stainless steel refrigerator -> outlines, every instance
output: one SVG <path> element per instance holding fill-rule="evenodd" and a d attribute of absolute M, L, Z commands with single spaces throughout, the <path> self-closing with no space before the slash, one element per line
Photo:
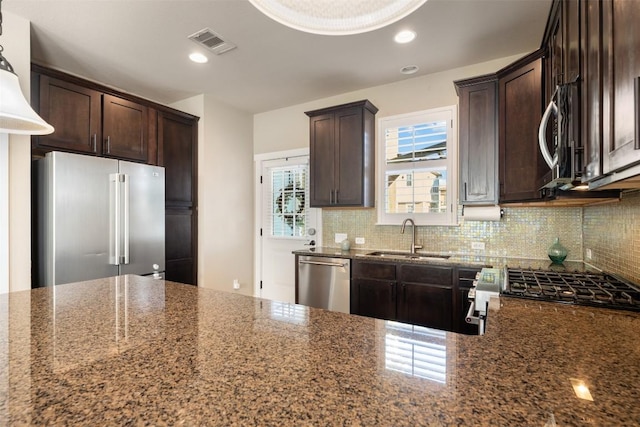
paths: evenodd
<path fill-rule="evenodd" d="M 45 158 L 35 161 L 37 228 L 38 286 L 48 286 L 126 274 L 151 275 L 161 278 L 165 268 L 165 168 L 118 160 L 51 151 Z"/>

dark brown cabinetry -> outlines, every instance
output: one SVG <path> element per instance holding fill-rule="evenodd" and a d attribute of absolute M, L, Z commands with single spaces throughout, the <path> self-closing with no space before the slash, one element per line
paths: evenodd
<path fill-rule="evenodd" d="M 603 173 L 611 173 L 640 163 L 640 56 L 639 52 L 640 48 L 640 7 L 636 1 L 614 0 L 601 1 L 602 13 L 602 47 L 603 73 L 602 77 L 603 97 L 603 134 L 602 138 L 603 156 Z"/>
<path fill-rule="evenodd" d="M 130 99 L 102 92 L 97 84 L 90 82 L 32 65 L 32 85 L 40 89 L 32 95 L 32 103 L 45 120 L 52 124 L 55 130 L 51 135 L 32 137 L 32 147 L 35 155 L 42 155 L 47 152 L 55 150 L 82 153 L 155 164 L 155 159 L 151 159 L 149 155 L 150 150 L 148 133 L 150 127 L 147 106 Z"/>
<path fill-rule="evenodd" d="M 445 330 L 454 331 L 456 326 L 455 318 L 459 316 L 459 311 L 455 309 L 456 299 L 455 294 L 456 290 L 453 283 L 454 267 L 438 266 L 353 260 L 352 265 L 351 294 L 351 313 L 366 316 L 402 322 Z"/>
<path fill-rule="evenodd" d="M 399 269 L 399 290 L 396 303 L 397 309 L 397 320 L 408 323 L 446 330 L 453 330 L 453 268 L 444 266 L 429 266 L 410 264 L 400 264 Z"/>
<path fill-rule="evenodd" d="M 197 130 L 197 119 L 190 115 L 167 112 L 158 112 L 157 117 L 159 164 L 165 167 L 166 180 L 165 195 L 166 232 L 165 236 L 166 258 L 166 279 L 189 284 L 196 284 L 197 272 Z"/>
<path fill-rule="evenodd" d="M 373 207 L 375 202 L 375 115 L 378 109 L 367 100 L 323 109 L 306 112 L 310 119 L 310 206 L 315 207 L 347 206 L 358 207 Z"/>
<path fill-rule="evenodd" d="M 498 169 L 497 76 L 494 74 L 466 80 L 454 81 L 459 98 L 460 113 L 459 140 L 460 175 L 459 194 L 460 203 L 468 205 L 477 204 L 498 204 Z"/>
<path fill-rule="evenodd" d="M 351 284 L 350 307 L 351 313 L 366 316 L 390 320 L 396 319 L 396 294 L 397 290 L 396 273 L 396 265 L 391 263 L 382 263 L 353 261 L 351 271 L 352 277 Z"/>
<path fill-rule="evenodd" d="M 500 202 L 516 202 L 540 199 L 541 195 L 539 190 L 543 177 L 549 170 L 538 148 L 538 129 L 542 115 L 542 51 L 537 51 L 501 71 L 499 77 L 499 150 Z"/>
<path fill-rule="evenodd" d="M 103 98 L 103 155 L 105 156 L 146 162 L 148 155 L 148 108 L 143 105 L 124 99 L 110 95 L 104 93 Z"/>
<path fill-rule="evenodd" d="M 55 128 L 55 132 L 49 135 L 37 136 L 32 137 L 34 151 L 42 153 L 54 150 L 70 151 L 79 153 L 98 154 L 101 147 L 101 92 L 69 82 L 44 75 L 33 75 L 33 104 L 43 119 L 49 123 Z"/>
<path fill-rule="evenodd" d="M 583 176 L 583 181 L 588 182 L 602 176 L 602 95 L 602 46 L 601 33 L 602 3 L 598 1 L 582 1 L 581 6 L 581 70 L 581 135 L 585 149 L 585 164 Z"/>

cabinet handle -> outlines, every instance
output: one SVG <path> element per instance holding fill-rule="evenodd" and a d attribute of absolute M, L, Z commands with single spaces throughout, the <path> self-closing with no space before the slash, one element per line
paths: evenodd
<path fill-rule="evenodd" d="M 109 154 L 110 154 L 110 136 L 107 136 L 106 141 L 106 153 Z"/>
<path fill-rule="evenodd" d="M 95 152 L 96 152 L 97 146 L 97 135 L 98 134 L 94 133 L 91 139 L 92 139 L 92 151 Z"/>
<path fill-rule="evenodd" d="M 634 79 L 634 123 L 635 127 L 634 138 L 635 136 L 634 148 L 639 151 L 640 147 L 640 110 L 639 106 L 640 100 L 640 75 Z"/>
<path fill-rule="evenodd" d="M 467 182 L 465 182 L 464 185 L 464 200 L 466 201 L 468 200 L 467 189 Z"/>
<path fill-rule="evenodd" d="M 333 204 L 333 190 L 330 190 L 330 197 L 329 204 Z"/>
<path fill-rule="evenodd" d="M 336 190 L 333 191 L 335 191 L 335 195 L 334 200 L 335 198 L 335 204 L 337 204 L 340 202 L 338 201 L 339 199 L 338 197 L 339 191 L 337 188 Z"/>

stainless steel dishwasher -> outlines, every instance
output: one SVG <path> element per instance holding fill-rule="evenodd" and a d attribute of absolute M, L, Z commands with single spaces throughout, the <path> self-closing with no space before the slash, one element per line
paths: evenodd
<path fill-rule="evenodd" d="M 296 303 L 308 306 L 346 313 L 350 313 L 350 259 L 309 256 L 298 256 L 298 279 L 296 293 Z"/>

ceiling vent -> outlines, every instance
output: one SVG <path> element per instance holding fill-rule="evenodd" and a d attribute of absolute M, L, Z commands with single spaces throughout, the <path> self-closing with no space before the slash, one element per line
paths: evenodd
<path fill-rule="evenodd" d="M 218 34 L 214 32 L 208 28 L 205 28 L 189 36 L 188 38 L 218 55 L 229 51 L 237 47 L 234 44 L 226 41 Z"/>

